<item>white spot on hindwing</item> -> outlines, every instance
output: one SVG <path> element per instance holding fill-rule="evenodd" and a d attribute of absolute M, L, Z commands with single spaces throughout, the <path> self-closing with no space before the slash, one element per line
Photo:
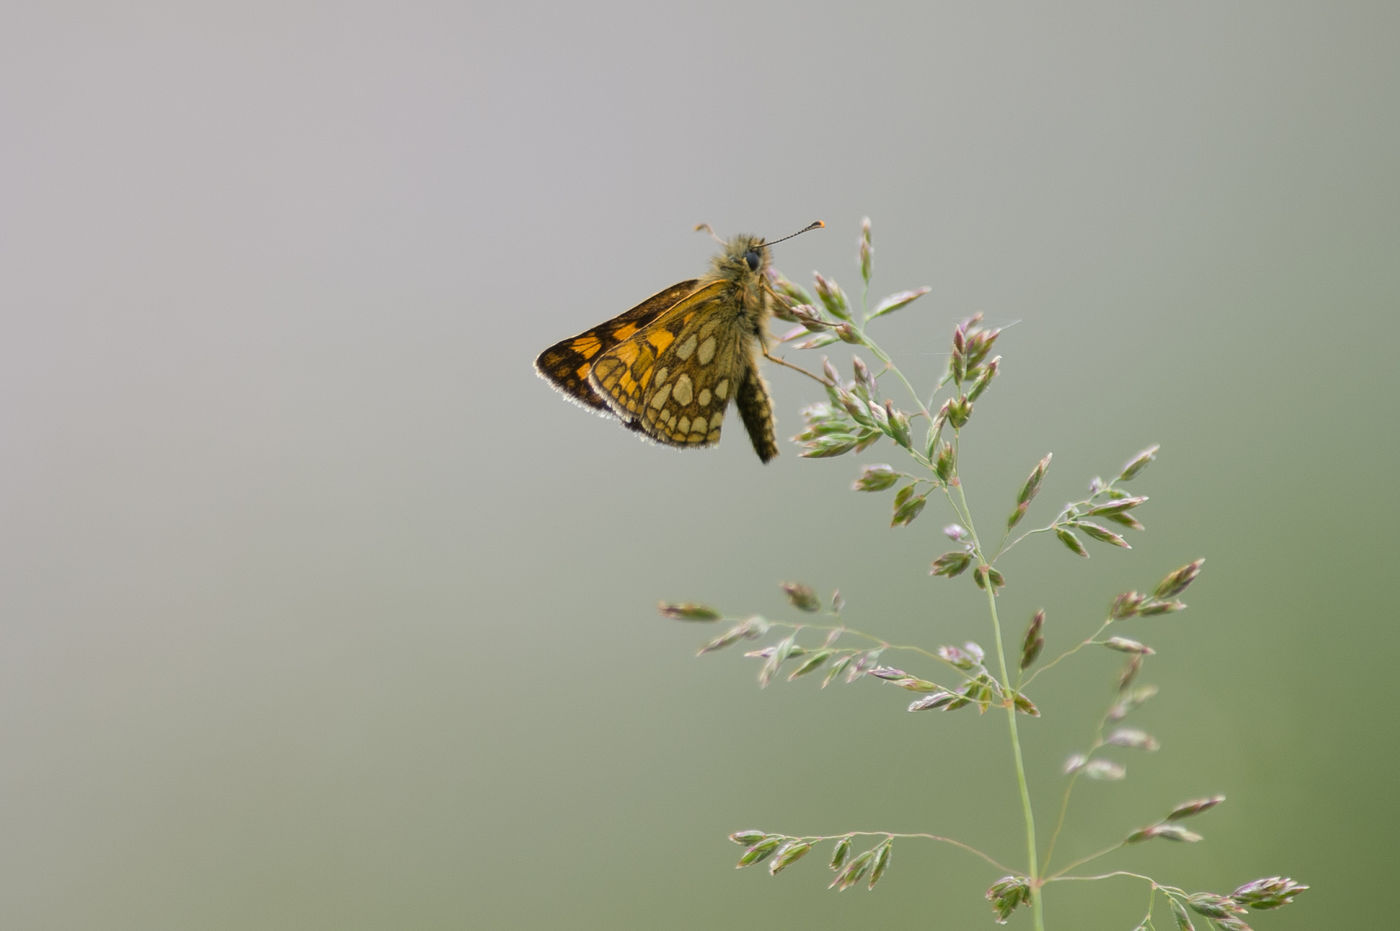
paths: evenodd
<path fill-rule="evenodd" d="M 683 406 L 688 406 L 692 400 L 692 384 L 688 375 L 681 373 L 672 384 L 672 395 L 679 404 Z"/>

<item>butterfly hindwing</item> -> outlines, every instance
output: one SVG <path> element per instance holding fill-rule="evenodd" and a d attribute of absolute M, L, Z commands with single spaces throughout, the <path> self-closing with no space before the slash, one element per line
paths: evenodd
<path fill-rule="evenodd" d="M 594 364 L 590 382 L 622 419 L 635 418 L 639 430 L 660 443 L 683 447 L 708 446 L 718 443 L 724 411 L 737 390 L 746 366 L 746 336 L 739 317 L 724 299 L 725 282 L 716 280 L 704 284 L 675 307 L 639 331 L 633 338 L 603 352 Z"/>

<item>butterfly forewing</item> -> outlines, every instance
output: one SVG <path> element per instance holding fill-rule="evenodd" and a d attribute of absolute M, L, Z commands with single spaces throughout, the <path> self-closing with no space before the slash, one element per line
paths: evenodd
<path fill-rule="evenodd" d="M 667 288 L 605 323 L 551 346 L 538 356 L 535 369 L 565 395 L 603 414 L 612 415 L 614 411 L 589 383 L 589 375 L 595 361 L 602 352 L 631 338 L 640 330 L 695 290 L 699 281 L 692 279 Z"/>

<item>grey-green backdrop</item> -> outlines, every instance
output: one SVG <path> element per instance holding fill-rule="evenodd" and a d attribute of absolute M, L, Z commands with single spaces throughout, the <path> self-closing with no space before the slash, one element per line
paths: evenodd
<path fill-rule="evenodd" d="M 708 632 L 655 617 L 658 599 L 689 599 L 785 617 L 780 580 L 843 589 L 856 625 L 926 645 L 990 639 L 972 586 L 927 578 L 946 517 L 933 504 L 910 529 L 888 530 L 888 501 L 846 491 L 860 460 L 801 461 L 792 446 L 763 468 L 733 425 L 719 450 L 683 454 L 650 446 L 564 403 L 530 372 L 538 350 L 702 269 L 713 246 L 692 225 L 778 236 L 820 216 L 830 227 L 776 247 L 778 264 L 795 278 L 819 268 L 858 291 L 853 256 L 860 217 L 874 218 L 877 292 L 928 284 L 933 292 L 878 331 L 922 384 L 941 372 L 952 323 L 977 309 L 1002 325 L 1003 374 L 979 404 L 962 463 L 974 504 L 994 524 L 1037 458 L 1056 454 L 1041 502 L 1049 511 L 1153 441 L 1164 451 L 1142 480 L 1149 534 L 1082 562 L 1050 543 L 1016 552 L 1002 606 L 1014 633 L 1043 605 L 1051 652 L 1087 633 L 1113 593 L 1207 556 L 1187 614 L 1134 627 L 1159 649 L 1146 674 L 1163 692 L 1138 718 L 1164 749 L 1130 757 L 1127 783 L 1083 785 L 1064 849 L 1087 852 L 1190 797 L 1223 791 L 1230 801 L 1197 821 L 1204 844 L 1145 846 L 1111 862 L 1198 890 L 1290 873 L 1315 888 L 1259 929 L 1379 926 L 1397 813 L 1393 603 L 1395 316 L 1400 289 L 1400 15 L 1391 3 L 781 4 L 254 3 L 25 4 L 9 12 L 0 42 L 0 445 L 0 754 L 0 922 L 6 929 L 984 927 L 993 869 L 951 848 L 902 842 L 879 889 L 833 894 L 816 856 L 778 877 L 735 871 L 727 832 L 753 826 L 804 834 L 869 829 L 952 833 L 1018 865 L 1017 817 L 1000 717 L 903 713 L 908 694 L 871 682 L 820 691 L 812 681 L 757 690 L 753 660 L 691 655 Z M 1116 674 L 1115 656 L 1086 655 L 1041 681 L 1042 719 L 1024 725 L 1035 796 L 1046 816 Z M 1132 928 L 1148 898 L 1139 883 L 1057 886 L 1046 901 L 1053 928 Z M 782 436 L 792 435 L 814 385 L 770 370 Z"/>

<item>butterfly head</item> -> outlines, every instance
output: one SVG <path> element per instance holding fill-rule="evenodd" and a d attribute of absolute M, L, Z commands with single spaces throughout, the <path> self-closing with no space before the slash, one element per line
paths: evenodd
<path fill-rule="evenodd" d="M 742 233 L 728 240 L 723 251 L 714 257 L 712 265 L 714 275 L 737 284 L 745 284 L 761 278 L 771 265 L 771 254 L 767 244 L 759 237 Z"/>

